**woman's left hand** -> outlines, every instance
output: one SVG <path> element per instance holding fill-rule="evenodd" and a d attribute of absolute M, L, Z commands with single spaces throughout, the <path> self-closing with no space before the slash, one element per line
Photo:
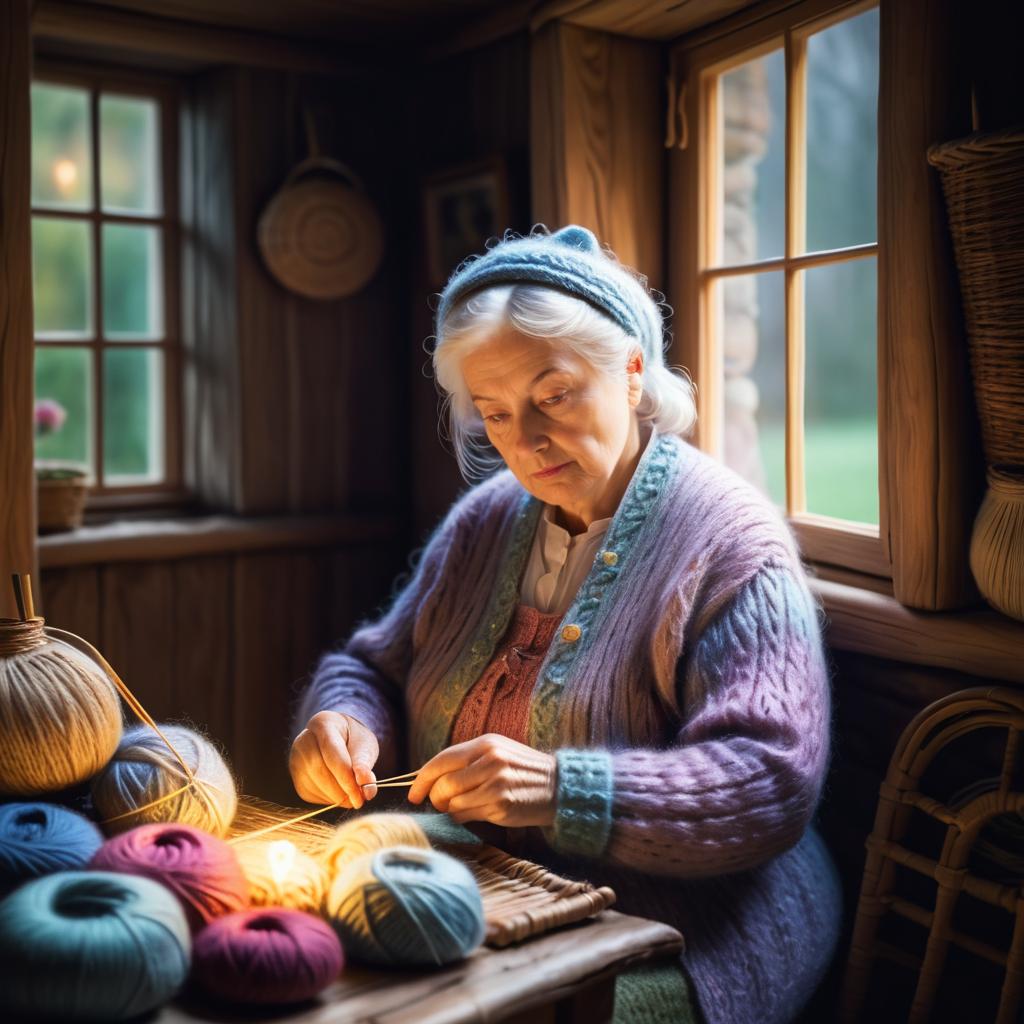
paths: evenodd
<path fill-rule="evenodd" d="M 549 826 L 554 822 L 556 806 L 557 762 L 554 755 L 539 751 L 499 734 L 487 734 L 448 748 L 433 757 L 419 772 L 408 794 L 408 800 L 417 805 L 427 796 L 438 811 L 447 812 L 456 822 L 483 821 L 508 827 Z"/>

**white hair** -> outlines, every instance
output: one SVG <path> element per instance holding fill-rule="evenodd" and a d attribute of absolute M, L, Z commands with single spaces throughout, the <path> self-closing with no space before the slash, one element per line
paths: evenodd
<path fill-rule="evenodd" d="M 468 481 L 479 479 L 503 463 L 488 441 L 484 424 L 470 397 L 461 369 L 464 357 L 509 327 L 525 336 L 559 341 L 601 372 L 617 378 L 626 376 L 626 364 L 634 351 L 643 351 L 642 396 L 635 413 L 641 422 L 650 422 L 658 432 L 688 436 L 697 418 L 693 383 L 684 370 L 666 367 L 661 350 L 653 358 L 636 339 L 627 334 L 614 320 L 583 300 L 544 285 L 528 283 L 490 286 L 457 302 L 439 326 L 432 353 L 435 378 L 443 397 L 443 409 L 447 414 L 450 440 L 463 477 Z"/>

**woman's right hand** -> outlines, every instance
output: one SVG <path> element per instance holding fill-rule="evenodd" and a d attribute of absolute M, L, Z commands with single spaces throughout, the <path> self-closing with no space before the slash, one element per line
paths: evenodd
<path fill-rule="evenodd" d="M 322 804 L 338 804 L 343 807 L 359 808 L 377 793 L 373 768 L 379 754 L 378 741 L 372 732 L 358 720 L 339 712 L 323 711 L 313 716 L 293 743 L 289 758 L 289 770 L 297 793 L 303 801 Z"/>

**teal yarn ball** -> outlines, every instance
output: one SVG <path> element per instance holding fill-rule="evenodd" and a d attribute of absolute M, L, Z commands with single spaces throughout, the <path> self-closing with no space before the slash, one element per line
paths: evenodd
<path fill-rule="evenodd" d="M 158 883 L 145 878 L 106 872 L 61 872 L 28 882 L 0 901 L 0 1008 L 29 1020 L 87 1021 L 120 1021 L 150 1011 L 171 998 L 184 982 L 189 970 L 191 945 L 188 925 L 176 897 Z"/>
<path fill-rule="evenodd" d="M 362 856 L 343 867 L 333 881 L 326 900 L 327 914 L 339 934 L 347 956 L 366 963 L 393 966 L 441 965 L 462 959 L 483 942 L 485 928 L 482 903 L 477 883 L 468 869 L 456 859 L 438 851 L 407 846 L 395 846 Z"/>
<path fill-rule="evenodd" d="M 99 848 L 104 838 L 97 826 L 81 815 L 62 806 L 44 803 L 12 803 L 0 805 L 0 897 L 26 880 L 59 871 L 83 867 Z"/>

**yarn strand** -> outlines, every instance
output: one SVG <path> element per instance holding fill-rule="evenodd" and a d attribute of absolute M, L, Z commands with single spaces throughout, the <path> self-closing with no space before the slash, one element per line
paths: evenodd
<path fill-rule="evenodd" d="M 140 720 L 154 730 L 181 765 L 185 775 L 193 785 L 196 781 L 193 772 L 184 758 L 109 663 L 93 645 L 78 635 L 52 626 L 44 626 L 46 635 L 94 659 L 108 675 L 125 701 Z"/>

